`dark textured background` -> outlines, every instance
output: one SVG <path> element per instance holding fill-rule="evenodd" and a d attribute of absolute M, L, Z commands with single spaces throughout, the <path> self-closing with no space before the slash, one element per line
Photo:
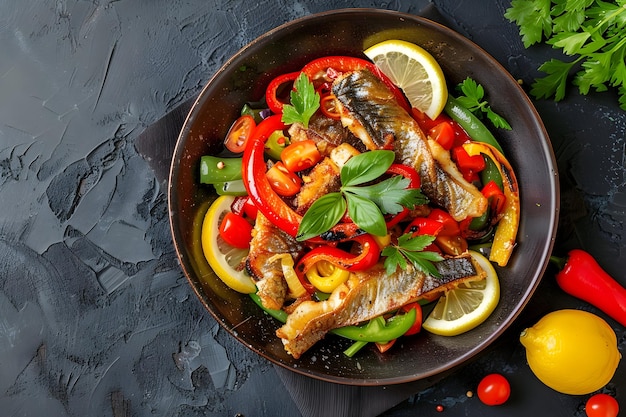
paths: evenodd
<path fill-rule="evenodd" d="M 376 415 L 395 404 L 384 416 L 434 415 L 583 416 L 584 397 L 560 395 L 539 383 L 529 371 L 517 335 L 547 312 L 564 306 L 599 311 L 560 292 L 553 282 L 554 270 L 549 269 L 529 306 L 502 338 L 472 363 L 428 389 L 417 391 L 410 385 L 367 390 L 316 384 L 275 368 L 240 345 L 216 324 L 192 293 L 178 265 L 169 233 L 165 184 L 149 155 L 169 155 L 169 145 L 143 142 L 141 134 L 161 118 L 187 104 L 228 57 L 257 36 L 286 21 L 315 12 L 342 7 L 375 7 L 414 13 L 438 11 L 440 20 L 486 49 L 516 77 L 529 85 L 539 64 L 556 53 L 545 47 L 523 48 L 515 26 L 502 16 L 510 1 L 441 0 L 433 1 L 286 1 L 114 0 L 108 1 L 46 0 L 8 0 L 0 3 L 0 416 L 250 416 L 333 415 Z M 549 133 L 558 161 L 562 195 L 561 220 L 555 251 L 561 256 L 568 248 L 581 247 L 591 251 L 605 268 L 625 285 L 626 154 L 625 149 L 626 114 L 617 107 L 614 92 L 581 96 L 572 91 L 563 103 L 535 102 Z M 484 374 L 494 371 L 506 374 L 514 391 L 507 405 L 490 409 L 466 394 Z M 614 380 L 605 388 L 626 407 L 626 361 L 622 361 Z M 608 319 L 618 335 L 621 352 L 626 352 L 625 328 Z M 170 138 L 181 119 L 169 117 Z M 446 407 L 442 414 L 435 410 L 437 403 Z"/>

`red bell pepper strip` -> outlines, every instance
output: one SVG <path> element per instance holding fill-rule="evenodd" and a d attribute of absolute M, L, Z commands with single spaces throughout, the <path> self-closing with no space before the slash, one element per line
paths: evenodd
<path fill-rule="evenodd" d="M 557 283 L 562 290 L 571 295 L 587 302 L 601 310 L 622 325 L 626 327 L 626 289 L 607 273 L 588 252 L 578 249 L 572 249 L 565 259 L 553 256 L 549 259 L 559 266 L 560 270 L 556 276 Z"/>
<path fill-rule="evenodd" d="M 361 252 L 357 255 L 345 251 L 336 247 L 327 245 L 317 246 L 303 256 L 298 262 L 295 268 L 297 274 L 301 277 L 301 281 L 308 270 L 316 263 L 323 260 L 331 263 L 337 267 L 351 271 L 357 271 L 369 269 L 378 262 L 380 254 L 379 246 L 371 235 L 364 234 L 351 239 L 361 246 Z"/>
<path fill-rule="evenodd" d="M 266 165 L 264 157 L 264 148 L 265 142 L 270 133 L 269 129 L 263 130 L 257 128 L 243 154 L 242 172 L 244 184 L 248 193 L 249 197 L 261 213 L 273 224 L 290 235 L 295 237 L 297 233 L 302 217 L 293 210 L 273 189 L 266 175 Z M 266 121 L 272 118 L 281 124 L 281 115 L 274 115 L 269 117 Z M 258 127 L 260 128 L 263 124 L 262 122 Z"/>
<path fill-rule="evenodd" d="M 401 175 L 406 178 L 410 180 L 408 188 L 420 188 L 421 184 L 421 180 L 418 172 L 412 167 L 402 164 L 393 164 L 387 169 L 386 173 L 390 174 Z"/>
<path fill-rule="evenodd" d="M 289 83 L 293 83 L 296 79 L 299 76 L 300 72 L 292 72 L 277 76 L 269 83 L 266 89 L 266 102 L 270 110 L 275 114 L 282 113 L 284 102 L 278 98 L 279 92 L 279 88 L 285 84 Z"/>
<path fill-rule="evenodd" d="M 465 148 L 462 146 L 457 146 L 451 149 L 452 159 L 455 162 L 463 176 L 469 183 L 477 179 L 478 179 L 477 173 L 481 171 L 485 168 L 485 161 L 481 155 L 469 155 Z"/>

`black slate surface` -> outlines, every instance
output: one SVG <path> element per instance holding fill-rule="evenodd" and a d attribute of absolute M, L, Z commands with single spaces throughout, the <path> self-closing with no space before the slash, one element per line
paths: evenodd
<path fill-rule="evenodd" d="M 584 397 L 561 395 L 537 382 L 526 364 L 518 333 L 548 311 L 564 307 L 583 308 L 607 317 L 590 306 L 561 293 L 554 283 L 554 270 L 550 269 L 526 310 L 497 343 L 465 367 L 428 388 L 411 385 L 363 389 L 319 383 L 274 367 L 236 342 L 203 310 L 180 271 L 170 238 L 165 194 L 167 162 L 175 135 L 187 107 L 204 84 L 232 53 L 268 29 L 306 14 L 342 7 L 376 7 L 432 16 L 473 40 L 503 64 L 513 75 L 529 86 L 539 64 L 556 53 L 545 46 L 524 50 L 515 26 L 502 17 L 510 2 L 464 0 L 370 2 L 362 1 L 164 1 L 10 1 L 0 3 L 0 280 L 0 415 L 5 416 L 313 416 L 318 415 L 451 416 L 584 416 Z M 555 149 L 561 182 L 561 220 L 555 250 L 560 255 L 573 246 L 588 249 L 613 276 L 626 285 L 624 221 L 626 217 L 626 114 L 617 107 L 614 92 L 581 96 L 572 90 L 564 102 L 535 101 Z M 513 394 L 504 407 L 485 407 L 472 392 L 483 374 L 500 371 L 510 379 Z M 626 366 L 623 361 L 607 388 L 626 409 Z M 617 322 L 607 319 L 617 333 L 622 354 L 626 351 L 626 332 Z"/>

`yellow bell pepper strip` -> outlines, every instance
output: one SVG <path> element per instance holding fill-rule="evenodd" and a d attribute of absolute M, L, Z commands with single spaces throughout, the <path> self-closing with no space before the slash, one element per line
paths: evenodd
<path fill-rule="evenodd" d="M 268 260 L 269 263 L 273 262 L 277 260 L 281 260 L 281 268 L 289 289 L 289 295 L 294 298 L 298 298 L 304 296 L 307 292 L 307 291 L 300 281 L 294 269 L 294 263 L 293 259 L 291 255 L 287 253 L 283 253 L 272 256 Z"/>
<path fill-rule="evenodd" d="M 321 260 L 310 267 L 305 275 L 309 282 L 318 290 L 324 293 L 330 293 L 349 278 L 350 273 L 347 269 L 340 268 L 325 260 Z"/>
<path fill-rule="evenodd" d="M 499 222 L 496 229 L 489 259 L 501 266 L 506 266 L 514 248 L 520 219 L 520 204 L 518 183 L 513 170 L 510 164 L 502 154 L 493 146 L 489 144 L 480 142 L 472 142 L 462 145 L 470 155 L 477 155 L 484 154 L 494 161 L 500 173 L 503 183 L 503 191 L 506 199 L 502 213 L 502 217 Z"/>

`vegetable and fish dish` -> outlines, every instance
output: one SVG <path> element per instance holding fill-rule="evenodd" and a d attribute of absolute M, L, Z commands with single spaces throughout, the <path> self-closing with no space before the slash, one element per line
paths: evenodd
<path fill-rule="evenodd" d="M 299 71 L 278 75 L 268 84 L 263 101 L 247 103 L 225 137 L 223 153 L 200 158 L 200 183 L 214 186 L 218 196 L 206 215 L 202 233 L 203 250 L 213 270 L 230 288 L 249 295 L 260 307 L 282 323 L 276 332 L 288 353 L 297 359 L 329 333 L 355 341 L 345 353 L 350 356 L 370 342 L 382 352 L 390 348 L 399 337 L 414 335 L 422 329 L 444 335 L 458 334 L 480 324 L 496 307 L 499 295 L 497 277 L 493 263 L 505 268 L 514 249 L 520 213 L 518 187 L 513 170 L 491 132 L 472 110 L 486 113 L 495 128 L 510 128 L 504 120 L 485 104 L 483 87 L 469 77 L 459 86 L 460 98 L 448 93 L 445 84 L 428 93 L 425 104 L 416 102 L 408 87 L 377 60 L 344 56 L 330 56 L 312 60 Z M 426 65 L 441 71 L 427 54 Z M 427 304 L 435 305 L 427 316 L 421 308 Z M 415 50 L 426 53 L 415 45 L 408 45 L 409 55 Z M 406 44 L 401 41 L 391 41 L 391 48 Z M 433 111 L 432 100 L 440 102 Z"/>

